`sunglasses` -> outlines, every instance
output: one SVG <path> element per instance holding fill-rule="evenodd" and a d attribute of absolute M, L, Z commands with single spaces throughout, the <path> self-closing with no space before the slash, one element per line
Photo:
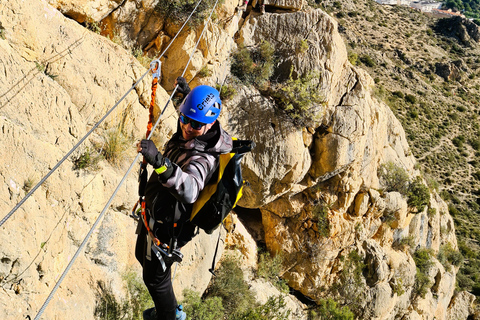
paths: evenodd
<path fill-rule="evenodd" d="M 186 125 L 190 123 L 192 129 L 196 130 L 200 130 L 205 124 L 191 119 L 184 115 L 181 112 L 179 118 L 182 123 Z"/>

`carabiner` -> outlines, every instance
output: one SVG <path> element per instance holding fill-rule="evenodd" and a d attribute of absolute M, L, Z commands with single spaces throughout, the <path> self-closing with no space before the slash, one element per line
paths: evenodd
<path fill-rule="evenodd" d="M 161 61 L 158 59 L 154 59 L 150 64 L 150 68 L 152 73 L 152 77 L 155 78 L 160 79 L 161 75 Z"/>

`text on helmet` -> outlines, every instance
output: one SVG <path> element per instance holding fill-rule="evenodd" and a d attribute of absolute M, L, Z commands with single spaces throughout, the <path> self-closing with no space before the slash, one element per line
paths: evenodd
<path fill-rule="evenodd" d="M 209 93 L 200 104 L 197 104 L 197 108 L 200 110 L 203 110 L 215 97 L 216 96 L 212 93 Z"/>

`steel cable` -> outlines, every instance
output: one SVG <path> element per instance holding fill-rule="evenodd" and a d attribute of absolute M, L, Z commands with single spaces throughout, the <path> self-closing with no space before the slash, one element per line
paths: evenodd
<path fill-rule="evenodd" d="M 126 97 L 152 69 L 150 67 L 137 81 L 105 115 L 105 116 L 100 119 L 87 133 L 49 172 L 41 179 L 39 183 L 32 188 L 27 194 L 0 222 L 0 227 L 14 214 L 33 193 L 55 172 L 58 168 L 86 139 L 106 118 Z M 161 59 L 165 53 L 173 43 L 186 25 L 194 13 L 197 9 L 199 5 L 203 0 L 199 0 L 187 19 L 166 48 L 157 59 Z"/>
<path fill-rule="evenodd" d="M 71 268 L 74 262 L 82 251 L 89 239 L 100 222 L 111 203 L 113 199 L 131 171 L 134 166 L 139 159 L 142 153 L 138 153 L 134 160 L 131 164 L 117 187 L 95 222 L 83 241 L 72 258 L 64 271 L 42 306 L 34 319 L 34 320 L 38 320 L 41 316 L 58 288 Z M 193 50 L 182 74 L 183 77 L 193 56 L 203 34 L 218 3 L 218 0 L 217 0 L 210 14 L 199 38 Z M 151 131 L 147 139 L 150 139 L 155 129 L 159 123 L 161 118 L 167 107 L 169 102 L 171 101 L 178 87 L 178 84 L 174 89 L 169 99 L 166 104 Z"/>

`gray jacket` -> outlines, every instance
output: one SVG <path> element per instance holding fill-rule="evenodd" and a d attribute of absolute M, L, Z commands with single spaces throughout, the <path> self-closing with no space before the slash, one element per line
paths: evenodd
<path fill-rule="evenodd" d="M 189 221 L 192 205 L 197 200 L 198 196 L 215 172 L 218 166 L 218 159 L 220 154 L 227 153 L 232 150 L 232 137 L 222 129 L 218 120 L 207 133 L 189 141 L 184 140 L 179 125 L 177 131 L 167 143 L 164 154 L 171 161 L 174 168 L 173 173 L 166 181 L 162 181 L 159 176 L 154 170 L 147 184 L 145 197 L 148 210 L 157 222 L 154 232 L 161 242 L 168 242 L 173 235 L 178 238 L 181 247 L 193 237 L 195 228 Z M 173 223 L 177 223 L 177 230 L 173 230 Z"/>

